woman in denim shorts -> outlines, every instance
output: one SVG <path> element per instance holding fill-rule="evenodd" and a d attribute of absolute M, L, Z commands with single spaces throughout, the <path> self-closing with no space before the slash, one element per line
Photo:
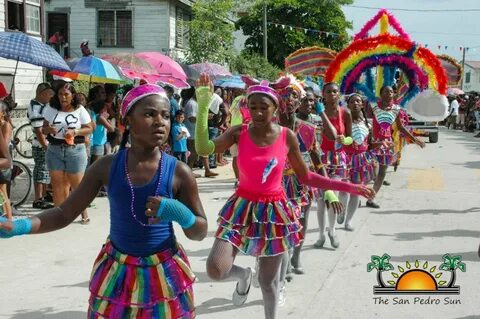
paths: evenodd
<path fill-rule="evenodd" d="M 86 110 L 82 105 L 77 104 L 73 97 L 76 92 L 72 85 L 66 82 L 57 87 L 49 107 L 44 110 L 44 125 L 42 129 L 43 133 L 47 135 L 47 139 L 49 143 L 46 154 L 46 161 L 50 174 L 53 191 L 53 197 L 55 205 L 58 206 L 64 201 L 69 194 L 71 189 L 75 189 L 79 184 L 83 177 L 87 164 L 87 155 L 85 145 L 85 136 L 89 136 L 92 132 L 92 122 L 90 116 Z M 82 214 L 82 223 L 87 224 L 89 220 L 87 212 L 85 210 Z"/>

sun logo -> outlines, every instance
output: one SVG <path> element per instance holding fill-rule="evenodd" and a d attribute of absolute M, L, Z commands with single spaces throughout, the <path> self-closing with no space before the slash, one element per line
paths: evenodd
<path fill-rule="evenodd" d="M 437 268 L 437 265 L 430 266 L 427 260 L 422 263 L 417 260 L 412 263 L 406 261 L 405 266 L 397 265 L 397 272 L 394 266 L 390 262 L 391 256 L 385 254 L 381 257 L 374 255 L 371 256 L 371 262 L 367 264 L 367 271 L 370 272 L 375 268 L 377 271 L 377 279 L 378 285 L 374 286 L 374 294 L 460 294 L 460 287 L 455 285 L 456 277 L 456 269 L 466 272 L 466 265 L 461 260 L 461 256 L 452 256 L 448 254 L 443 255 L 443 262 Z M 448 281 L 444 278 L 448 276 L 444 272 L 448 272 L 449 277 Z"/>

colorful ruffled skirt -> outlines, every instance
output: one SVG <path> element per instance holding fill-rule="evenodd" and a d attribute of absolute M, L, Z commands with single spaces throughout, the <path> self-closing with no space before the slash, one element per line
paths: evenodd
<path fill-rule="evenodd" d="M 355 184 L 366 184 L 375 179 L 375 168 L 377 164 L 375 156 L 369 151 L 364 152 L 347 154 L 348 161 L 349 165 L 349 171 L 350 181 Z"/>
<path fill-rule="evenodd" d="M 398 153 L 395 152 L 394 148 L 388 148 L 381 146 L 383 147 L 376 148 L 372 150 L 371 151 L 371 152 L 375 157 L 379 165 L 388 166 L 389 166 L 396 162 L 398 157 Z"/>
<path fill-rule="evenodd" d="M 324 164 L 328 174 L 331 178 L 336 177 L 343 179 L 349 179 L 348 170 L 348 162 L 346 154 L 344 151 L 329 151 L 327 152 L 322 152 L 321 159 L 323 166 Z"/>
<path fill-rule="evenodd" d="M 282 178 L 283 187 L 285 191 L 286 197 L 289 200 L 294 202 L 297 206 L 302 207 L 310 205 L 312 201 L 316 195 L 316 190 L 309 186 L 302 184 L 299 180 L 296 174 L 284 174 Z"/>
<path fill-rule="evenodd" d="M 178 243 L 176 247 L 167 249 L 147 257 L 136 257 L 123 254 L 113 247 L 112 242 L 108 240 L 102 248 L 94 264 L 89 285 L 90 294 L 88 315 L 88 319 L 107 318 L 111 319 L 124 318 L 147 319 L 155 318 L 160 319 L 189 319 L 195 317 L 192 285 L 195 279 L 184 250 Z"/>
<path fill-rule="evenodd" d="M 300 215 L 300 209 L 292 202 L 286 199 L 283 189 L 275 194 L 259 196 L 239 188 L 229 199 L 219 213 L 218 222 L 219 226 L 216 233 L 215 237 L 222 240 L 228 241 L 246 255 L 257 256 L 273 256 L 281 254 L 300 244 L 303 237 L 300 231 L 302 227 L 299 221 Z"/>

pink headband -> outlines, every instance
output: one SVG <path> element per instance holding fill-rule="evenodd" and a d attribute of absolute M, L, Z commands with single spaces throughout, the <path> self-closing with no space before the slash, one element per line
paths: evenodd
<path fill-rule="evenodd" d="M 123 119 L 130 110 L 133 105 L 141 99 L 148 96 L 153 95 L 158 95 L 168 99 L 164 89 L 159 86 L 151 84 L 144 84 L 146 85 L 141 85 L 130 90 L 123 99 L 121 106 L 121 115 Z"/>
<path fill-rule="evenodd" d="M 268 86 L 268 81 L 263 81 L 258 85 L 254 85 L 249 87 L 247 91 L 247 100 L 251 95 L 256 94 L 263 94 L 268 96 L 273 99 L 273 100 L 278 108 L 279 104 L 279 97 L 276 91 Z"/>
<path fill-rule="evenodd" d="M 290 79 L 286 77 L 281 78 L 274 83 L 269 83 L 268 81 L 264 80 L 259 83 L 258 82 L 247 77 L 242 77 L 242 80 L 249 86 L 247 90 L 247 99 L 253 94 L 263 94 L 268 96 L 273 99 L 277 107 L 281 107 L 281 100 L 277 90 L 287 87 L 290 83 Z"/>

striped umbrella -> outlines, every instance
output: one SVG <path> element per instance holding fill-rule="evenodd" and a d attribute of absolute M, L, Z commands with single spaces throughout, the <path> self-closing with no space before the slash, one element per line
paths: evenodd
<path fill-rule="evenodd" d="M 318 47 L 314 46 L 298 50 L 288 56 L 285 60 L 285 70 L 290 73 L 297 75 L 301 75 L 308 76 L 306 75 L 317 76 L 324 76 L 327 69 L 331 62 L 335 57 L 337 53 L 335 51 L 325 48 Z"/>
<path fill-rule="evenodd" d="M 75 80 L 87 81 L 91 83 L 111 83 L 118 84 L 126 82 L 120 75 L 111 63 L 109 62 L 93 56 L 79 58 L 69 62 L 73 68 L 71 72 L 55 70 L 50 72 L 51 74 L 70 79 Z"/>

